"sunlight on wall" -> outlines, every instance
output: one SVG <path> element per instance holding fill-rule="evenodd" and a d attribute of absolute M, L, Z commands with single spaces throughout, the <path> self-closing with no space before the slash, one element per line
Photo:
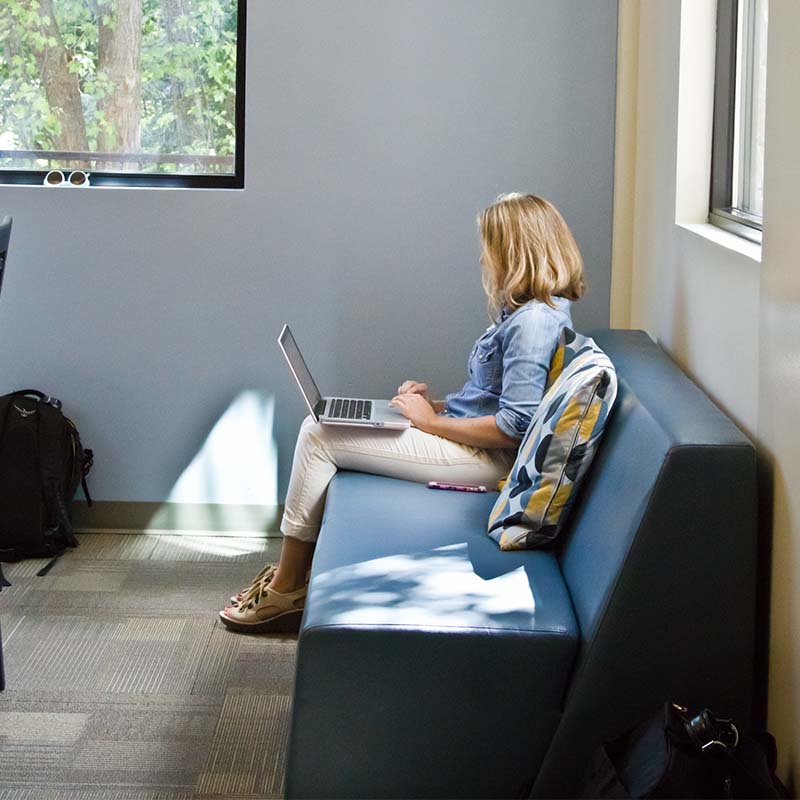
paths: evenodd
<path fill-rule="evenodd" d="M 273 436 L 274 398 L 253 390 L 247 390 L 237 396 L 209 434 L 201 448 L 179 478 L 169 496 L 168 501 L 174 503 L 245 504 L 277 506 L 277 473 L 278 457 L 276 444 Z"/>
<path fill-rule="evenodd" d="M 691 3 L 681 3 L 681 9 L 676 177 L 675 221 L 679 224 L 706 223 L 708 219 L 711 164 L 716 40 L 716 2 L 712 0 L 695 1 Z"/>

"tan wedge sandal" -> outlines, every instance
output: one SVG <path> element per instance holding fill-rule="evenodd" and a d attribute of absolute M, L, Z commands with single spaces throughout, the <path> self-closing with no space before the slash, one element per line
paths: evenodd
<path fill-rule="evenodd" d="M 271 563 L 266 565 L 255 577 L 248 586 L 238 593 L 230 598 L 230 605 L 238 605 L 242 600 L 257 584 L 264 583 L 268 584 L 273 578 L 277 569 L 277 565 Z"/>
<path fill-rule="evenodd" d="M 277 564 L 267 564 L 258 574 L 247 587 L 235 595 L 230 597 L 230 605 L 238 605 L 242 600 L 256 585 L 261 583 L 268 584 L 272 581 L 277 571 Z M 310 568 L 306 574 L 306 584 L 310 579 Z"/>
<path fill-rule="evenodd" d="M 291 593 L 280 593 L 270 588 L 268 583 L 263 582 L 253 585 L 249 591 L 237 604 L 229 606 L 219 612 L 220 619 L 226 627 L 237 632 L 258 633 L 289 633 L 299 631 L 303 613 L 307 591 L 307 585 Z"/>

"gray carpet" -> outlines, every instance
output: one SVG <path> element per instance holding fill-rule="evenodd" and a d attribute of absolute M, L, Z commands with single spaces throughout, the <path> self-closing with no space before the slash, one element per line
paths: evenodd
<path fill-rule="evenodd" d="M 45 561 L 29 561 L 4 567 L 13 587 L 0 592 L 0 617 L 5 645 L 7 688 L 0 696 L 0 800 L 187 800 L 199 798 L 276 798 L 282 794 L 296 643 L 294 636 L 245 636 L 229 633 L 215 616 L 232 592 L 246 585 L 265 562 L 277 558 L 280 540 L 140 535 L 84 534 L 79 549 L 68 552 L 45 578 L 34 576 Z"/>

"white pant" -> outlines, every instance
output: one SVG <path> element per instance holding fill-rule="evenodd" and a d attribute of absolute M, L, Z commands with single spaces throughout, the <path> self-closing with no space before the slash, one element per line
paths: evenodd
<path fill-rule="evenodd" d="M 514 449 L 480 449 L 457 443 L 412 427 L 400 431 L 318 424 L 309 416 L 304 420 L 298 436 L 281 529 L 283 534 L 308 542 L 316 541 L 322 518 L 327 486 L 339 468 L 425 483 L 432 480 L 455 483 L 484 484 L 490 491 L 496 488 L 497 481 L 507 474 L 516 456 Z"/>

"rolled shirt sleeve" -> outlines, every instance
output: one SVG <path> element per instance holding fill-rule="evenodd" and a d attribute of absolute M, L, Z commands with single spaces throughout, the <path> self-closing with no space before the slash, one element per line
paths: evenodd
<path fill-rule="evenodd" d="M 512 317 L 503 345 L 502 368 L 502 387 L 498 410 L 495 416 L 498 427 L 508 436 L 518 440 L 522 439 L 543 396 L 552 357 L 556 349 L 561 331 L 565 324 L 564 315 L 541 303 L 537 303 Z"/>

